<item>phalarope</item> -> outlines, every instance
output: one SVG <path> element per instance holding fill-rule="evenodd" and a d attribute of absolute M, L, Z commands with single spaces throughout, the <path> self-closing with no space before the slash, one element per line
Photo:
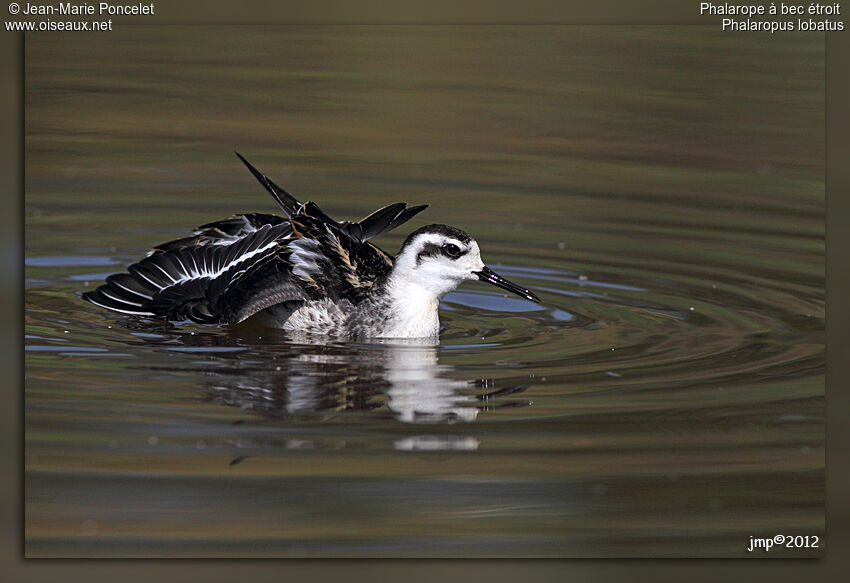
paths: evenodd
<path fill-rule="evenodd" d="M 192 235 L 154 247 L 143 260 L 129 266 L 127 272 L 110 275 L 98 289 L 83 294 L 83 299 L 102 307 L 127 314 L 210 324 L 235 324 L 255 315 L 263 324 L 288 330 L 344 337 L 401 338 L 433 337 L 439 334 L 438 304 L 442 297 L 468 279 L 488 282 L 539 304 L 537 295 L 499 276 L 483 263 L 477 242 L 462 230 L 437 223 L 422 227 L 409 234 L 395 259 L 368 241 L 403 224 L 429 205 L 408 206 L 403 201 L 383 207 L 357 222 L 336 222 L 312 202 L 301 203 L 236 153 L 289 218 L 259 213 L 244 214 L 199 226 Z"/>

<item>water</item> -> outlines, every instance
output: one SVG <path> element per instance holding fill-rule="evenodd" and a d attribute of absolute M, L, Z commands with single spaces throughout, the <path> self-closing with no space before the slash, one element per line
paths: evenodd
<path fill-rule="evenodd" d="M 25 530 L 27 556 L 748 556 L 749 536 L 818 535 L 824 541 L 824 326 L 823 35 L 726 36 L 711 27 L 233 27 L 138 27 L 104 35 L 28 36 L 26 47 L 26 268 Z M 246 211 L 275 212 L 273 204 L 231 153 L 234 148 L 303 200 L 315 200 L 334 217 L 356 219 L 389 202 L 430 203 L 432 208 L 376 243 L 394 253 L 410 229 L 432 222 L 452 223 L 474 234 L 493 269 L 536 292 L 544 301 L 537 306 L 482 284 L 466 284 L 444 299 L 440 345 L 300 341 L 275 330 L 178 325 L 121 316 L 82 302 L 79 296 L 156 245 L 203 223 Z M 821 549 L 780 549 L 767 556 L 811 556 Z"/>

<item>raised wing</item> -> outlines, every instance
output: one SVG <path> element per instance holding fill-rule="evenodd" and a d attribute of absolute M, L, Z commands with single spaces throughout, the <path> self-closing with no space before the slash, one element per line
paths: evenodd
<path fill-rule="evenodd" d="M 426 204 L 409 207 L 403 202 L 395 203 L 382 208 L 372 213 L 359 221 L 352 223 L 347 221 L 337 222 L 325 213 L 314 203 L 310 202 L 303 204 L 248 162 L 241 154 L 235 152 L 238 157 L 288 216 L 292 217 L 300 213 L 306 213 L 325 222 L 336 224 L 352 237 L 361 242 L 367 241 L 399 226 L 430 206 Z M 259 215 L 263 217 L 268 217 L 273 215 Z"/>
<path fill-rule="evenodd" d="M 164 243 L 156 246 L 147 254 L 151 255 L 159 252 L 170 251 L 183 247 L 213 245 L 229 245 L 240 240 L 267 225 L 273 226 L 287 223 L 286 219 L 276 215 L 257 213 L 249 213 L 210 223 L 197 227 L 191 236 Z"/>
<path fill-rule="evenodd" d="M 403 201 L 382 208 L 355 223 L 344 222 L 340 224 L 341 228 L 354 238 L 362 242 L 378 236 L 398 227 L 429 206 L 426 204 L 409 207 Z"/>
<path fill-rule="evenodd" d="M 311 201 L 303 205 L 236 153 L 288 215 L 289 220 L 272 214 L 248 213 L 200 226 L 190 236 L 158 245 L 142 260 L 128 267 L 127 272 L 109 276 L 104 285 L 82 295 L 84 299 L 102 307 L 128 314 L 215 324 L 239 322 L 268 307 L 284 302 L 328 299 L 361 302 L 376 283 L 389 274 L 393 265 L 392 257 L 368 241 L 402 224 L 427 207 L 423 205 L 408 207 L 405 202 L 389 205 L 356 222 L 336 222 Z"/>
<path fill-rule="evenodd" d="M 238 152 L 234 152 L 238 157 L 261 184 L 269 193 L 280 207 L 288 216 L 292 216 L 299 212 L 302 206 L 300 202 L 285 190 L 277 185 L 265 175 L 260 172 L 252 165 Z"/>
<path fill-rule="evenodd" d="M 128 314 L 165 318 L 171 320 L 191 320 L 202 323 L 235 323 L 266 307 L 285 301 L 308 299 L 301 285 L 285 275 L 289 268 L 281 254 L 282 246 L 291 230 L 290 224 L 266 225 L 230 245 L 197 245 L 177 247 L 156 253 L 129 267 L 127 272 L 109 276 L 105 284 L 93 291 L 83 294 L 84 299 L 102 307 Z"/>

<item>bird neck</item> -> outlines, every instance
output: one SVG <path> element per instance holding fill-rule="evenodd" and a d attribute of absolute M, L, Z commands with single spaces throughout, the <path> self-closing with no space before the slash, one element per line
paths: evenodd
<path fill-rule="evenodd" d="M 382 293 L 388 316 L 382 336 L 400 338 L 438 336 L 439 331 L 439 301 L 443 294 L 437 293 L 411 278 L 396 273 L 391 275 L 386 282 Z"/>

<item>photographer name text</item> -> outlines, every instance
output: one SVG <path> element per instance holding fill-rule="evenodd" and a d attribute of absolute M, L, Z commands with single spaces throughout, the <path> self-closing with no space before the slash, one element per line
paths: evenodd
<path fill-rule="evenodd" d="M 46 4 L 24 4 L 20 9 L 20 14 L 27 16 L 41 16 L 58 15 L 62 16 L 123 15 L 155 15 L 155 7 L 154 3 L 146 4 L 114 4 L 103 2 L 96 4 L 78 4 L 70 3 Z"/>

